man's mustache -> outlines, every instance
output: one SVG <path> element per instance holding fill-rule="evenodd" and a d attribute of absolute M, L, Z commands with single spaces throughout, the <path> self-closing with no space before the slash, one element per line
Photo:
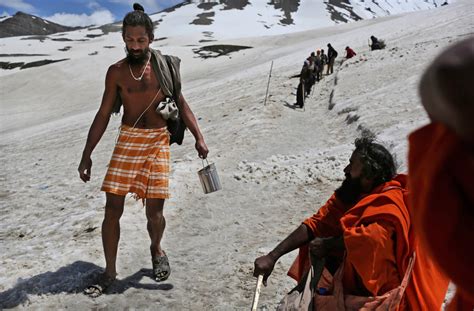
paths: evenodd
<path fill-rule="evenodd" d="M 129 50 L 129 53 L 132 54 L 143 54 L 146 52 L 143 50 Z"/>

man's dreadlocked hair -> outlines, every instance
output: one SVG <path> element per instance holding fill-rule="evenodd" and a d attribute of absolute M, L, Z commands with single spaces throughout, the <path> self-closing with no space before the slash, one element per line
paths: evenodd
<path fill-rule="evenodd" d="M 367 137 L 357 138 L 354 143 L 356 148 L 355 151 L 360 157 L 363 165 L 363 173 L 365 177 L 370 178 L 374 180 L 373 187 L 377 186 L 392 179 L 396 174 L 395 162 L 390 152 L 383 146 L 374 142 L 374 137 Z"/>
<path fill-rule="evenodd" d="M 154 26 L 152 21 L 148 15 L 144 11 L 144 7 L 137 3 L 134 3 L 133 7 L 134 11 L 128 13 L 125 17 L 123 21 L 122 30 L 123 35 L 127 26 L 141 26 L 145 27 L 147 34 L 151 41 L 154 36 Z"/>

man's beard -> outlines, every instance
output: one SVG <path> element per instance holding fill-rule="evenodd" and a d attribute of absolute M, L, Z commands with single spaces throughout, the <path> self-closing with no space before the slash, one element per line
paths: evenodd
<path fill-rule="evenodd" d="M 149 48 L 147 48 L 143 50 L 131 50 L 126 47 L 127 57 L 127 61 L 132 65 L 139 64 L 143 64 L 148 60 L 148 56 Z"/>
<path fill-rule="evenodd" d="M 335 193 L 336 197 L 346 204 L 353 204 L 357 203 L 363 191 L 360 177 L 352 178 L 347 174 L 345 179 L 340 187 L 336 189 Z"/>

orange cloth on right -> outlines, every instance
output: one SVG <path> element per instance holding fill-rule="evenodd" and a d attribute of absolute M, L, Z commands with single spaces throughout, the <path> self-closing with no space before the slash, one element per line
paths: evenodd
<path fill-rule="evenodd" d="M 413 213 L 412 217 L 418 234 L 440 267 L 457 286 L 457 292 L 448 310 L 474 310 L 474 178 L 474 149 L 461 141 L 457 135 L 443 124 L 437 123 L 432 123 L 412 133 L 409 137 L 409 175 L 410 199 Z"/>
<path fill-rule="evenodd" d="M 448 285 L 448 280 L 440 271 L 430 258 L 414 233 L 408 207 L 406 205 L 407 187 L 407 176 L 402 174 L 397 176 L 392 180 L 377 187 L 369 194 L 360 199 L 354 206 L 345 206 L 333 196 L 319 212 L 305 220 L 304 224 L 310 229 L 315 237 L 343 235 L 347 255 L 345 259 L 343 282 L 345 294 L 353 294 L 361 296 L 374 296 L 383 294 L 399 285 L 407 269 L 410 258 L 416 253 L 416 258 L 410 280 L 406 289 L 404 297 L 398 310 L 439 310 L 443 302 Z M 307 248 L 301 248 L 298 257 L 290 269 L 289 275 L 299 281 L 304 272 L 309 266 L 309 259 Z"/>
<path fill-rule="evenodd" d="M 406 206 L 407 190 L 407 176 L 400 174 L 391 181 L 385 183 L 374 189 L 372 193 L 362 199 L 341 218 L 341 224 L 344 231 L 344 241 L 347 254 L 343 279 L 345 292 L 359 295 L 360 281 L 371 295 L 381 295 L 398 285 L 405 274 L 410 259 L 416 252 L 416 257 L 413 270 L 401 304 L 398 310 L 439 310 L 443 302 L 448 285 L 448 279 L 442 274 L 437 266 L 426 253 L 414 231 L 412 222 L 409 214 L 410 206 Z"/>

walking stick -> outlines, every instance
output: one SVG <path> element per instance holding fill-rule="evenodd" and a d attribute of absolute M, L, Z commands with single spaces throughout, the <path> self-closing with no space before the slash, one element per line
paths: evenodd
<path fill-rule="evenodd" d="M 267 96 L 268 94 L 270 81 L 272 72 L 273 62 L 272 60 L 271 65 L 271 67 L 268 79 L 267 87 L 266 92 L 264 103 L 264 107 L 266 104 Z"/>
<path fill-rule="evenodd" d="M 256 286 L 254 295 L 253 300 L 251 311 L 255 311 L 257 310 L 257 306 L 261 289 L 263 279 L 263 275 L 259 275 L 258 277 Z"/>
<path fill-rule="evenodd" d="M 302 106 L 304 112 L 305 110 L 305 103 L 306 99 L 305 88 L 305 83 L 303 80 L 302 87 L 302 96 L 303 94 L 302 98 L 303 108 Z"/>

